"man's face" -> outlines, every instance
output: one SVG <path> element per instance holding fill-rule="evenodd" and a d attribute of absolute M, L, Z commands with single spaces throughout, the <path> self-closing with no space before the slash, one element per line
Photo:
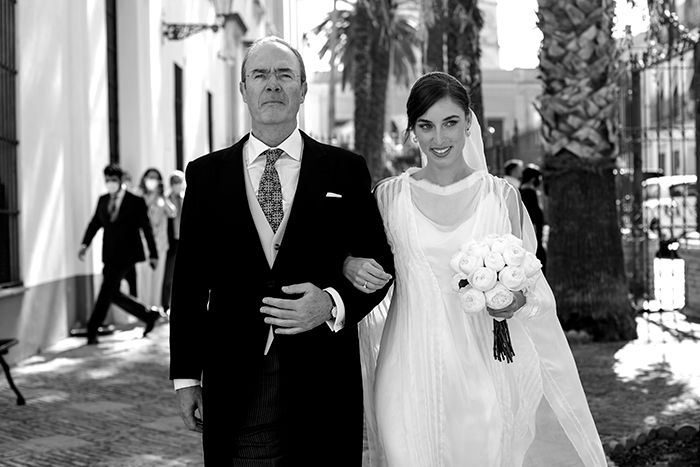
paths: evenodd
<path fill-rule="evenodd" d="M 121 178 L 113 175 L 109 175 L 104 177 L 106 187 L 109 193 L 114 193 L 118 192 L 121 187 Z"/>
<path fill-rule="evenodd" d="M 249 57 L 246 63 L 245 75 L 245 81 L 240 83 L 239 88 L 244 101 L 248 105 L 253 125 L 275 125 L 296 124 L 297 113 L 307 91 L 307 83 L 301 83 L 299 62 L 294 53 L 282 44 L 271 42 L 260 45 Z"/>

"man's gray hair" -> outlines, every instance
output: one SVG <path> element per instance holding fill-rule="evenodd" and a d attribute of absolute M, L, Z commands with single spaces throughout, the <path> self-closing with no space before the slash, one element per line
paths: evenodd
<path fill-rule="evenodd" d="M 246 76 L 245 67 L 250 55 L 260 46 L 266 43 L 277 43 L 286 47 L 291 50 L 298 60 L 300 68 L 300 73 L 301 83 L 306 82 L 306 75 L 305 66 L 301 55 L 298 50 L 297 50 L 284 40 L 276 36 L 265 36 L 265 37 L 255 40 L 247 50 L 241 65 L 241 81 L 246 82 Z"/>

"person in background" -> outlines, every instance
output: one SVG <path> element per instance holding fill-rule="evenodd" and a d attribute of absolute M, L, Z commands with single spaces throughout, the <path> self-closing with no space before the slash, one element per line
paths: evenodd
<path fill-rule="evenodd" d="M 170 300 L 175 259 L 178 244 L 183 200 L 185 192 L 185 173 L 179 170 L 175 170 L 169 177 L 170 189 L 167 199 L 171 202 L 175 209 L 175 216 L 168 218 L 167 231 L 168 247 L 166 259 L 162 291 L 162 303 L 166 313 L 170 307 Z"/>
<path fill-rule="evenodd" d="M 522 201 L 528 212 L 535 230 L 537 245 L 536 256 L 542 264 L 542 271 L 545 272 L 546 268 L 546 251 L 543 242 L 543 232 L 545 224 L 545 219 L 544 212 L 541 200 L 540 186 L 542 185 L 542 173 L 537 165 L 533 164 L 529 164 L 522 172 L 522 182 L 519 190 Z"/>
<path fill-rule="evenodd" d="M 164 188 L 163 177 L 158 169 L 151 167 L 146 170 L 142 176 L 139 185 L 139 191 L 146 203 L 149 218 L 158 252 L 160 257 L 165 257 L 168 249 L 167 232 L 167 220 L 176 215 L 175 208 L 171 202 L 164 196 Z M 139 280 L 142 299 L 147 303 L 158 304 L 163 308 L 162 297 L 162 290 L 165 267 L 165 262 L 161 262 L 155 270 L 147 270 L 143 268 L 139 271 Z"/>
<path fill-rule="evenodd" d="M 508 159 L 504 164 L 504 174 L 505 174 L 503 178 L 515 188 L 519 189 L 521 182 L 522 173 L 523 169 L 523 161 L 519 159 Z"/>
<path fill-rule="evenodd" d="M 130 295 L 136 298 L 138 298 L 136 268 L 135 263 L 127 272 L 124 279 L 127 283 Z M 131 174 L 127 171 L 123 169 L 122 184 L 122 189 L 123 189 L 133 194 L 139 195 L 135 191 L 133 187 Z"/>
<path fill-rule="evenodd" d="M 149 266 L 154 270 L 158 262 L 158 257 L 145 203 L 141 198 L 123 189 L 121 168 L 114 163 L 104 169 L 104 178 L 108 193 L 99 198 L 95 213 L 86 230 L 78 254 L 79 259 L 83 262 L 87 250 L 93 238 L 100 228 L 104 229 L 102 250 L 103 270 L 103 282 L 88 323 L 87 344 L 93 345 L 98 343 L 97 333 L 106 316 L 110 303 L 114 303 L 146 324 L 144 337 L 152 330 L 160 315 L 157 311 L 131 297 L 120 292 L 119 287 L 127 272 L 136 263 L 144 261 L 145 257 L 141 233 L 145 237 L 149 252 Z"/>

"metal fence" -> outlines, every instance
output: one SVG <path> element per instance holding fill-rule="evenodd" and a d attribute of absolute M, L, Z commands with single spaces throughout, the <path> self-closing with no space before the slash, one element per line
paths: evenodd
<path fill-rule="evenodd" d="M 632 291 L 636 298 L 645 298 L 653 294 L 653 257 L 673 256 L 673 249 L 679 240 L 696 239 L 698 222 L 697 204 L 698 130 L 698 107 L 696 103 L 700 95 L 700 76 L 697 72 L 700 55 L 696 44 L 685 43 L 678 47 L 668 46 L 668 53 L 652 55 L 647 51 L 637 54 L 632 53 L 620 81 L 620 168 L 618 172 L 618 204 L 621 227 L 626 248 L 626 263 Z"/>

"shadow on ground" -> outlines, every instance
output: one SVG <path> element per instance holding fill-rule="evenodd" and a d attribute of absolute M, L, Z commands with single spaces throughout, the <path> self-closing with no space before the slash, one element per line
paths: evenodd
<path fill-rule="evenodd" d="M 618 439 L 647 427 L 696 423 L 700 418 L 700 371 L 694 361 L 700 351 L 697 328 L 685 326 L 680 331 L 670 323 L 658 323 L 641 316 L 638 320 L 639 340 L 629 342 L 573 344 L 572 349 L 595 422 L 601 437 L 604 441 Z"/>

